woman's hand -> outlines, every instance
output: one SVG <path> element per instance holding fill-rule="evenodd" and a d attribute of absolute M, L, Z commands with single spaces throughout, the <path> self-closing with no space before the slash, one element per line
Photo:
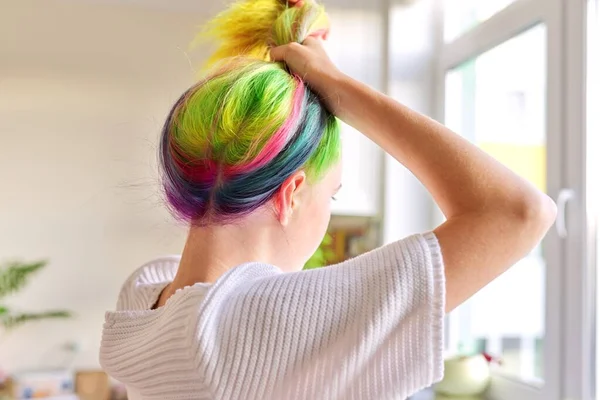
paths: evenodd
<path fill-rule="evenodd" d="M 299 76 L 316 92 L 320 95 L 332 112 L 336 113 L 336 108 L 331 96 L 336 88 L 331 86 L 345 75 L 332 63 L 323 46 L 321 39 L 313 37 L 308 37 L 302 44 L 296 43 L 292 43 L 271 49 L 271 60 L 276 61 L 285 62 L 291 72 Z"/>

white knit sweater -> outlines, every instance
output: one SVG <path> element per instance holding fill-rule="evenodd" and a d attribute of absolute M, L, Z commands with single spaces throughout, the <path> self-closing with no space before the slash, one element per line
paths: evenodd
<path fill-rule="evenodd" d="M 283 273 L 275 266 L 258 263 L 243 264 L 227 272 L 214 284 L 199 283 L 176 292 L 163 307 L 151 310 L 161 291 L 174 277 L 180 258 L 171 257 L 155 260 L 138 269 L 123 286 L 115 312 L 107 312 L 100 353 L 101 364 L 112 377 L 126 384 L 131 400 L 175 400 L 192 399 L 255 400 L 403 399 L 441 379 L 443 371 L 442 346 L 445 287 L 443 265 L 439 246 L 433 233 L 410 237 L 338 265 L 317 270 Z"/>

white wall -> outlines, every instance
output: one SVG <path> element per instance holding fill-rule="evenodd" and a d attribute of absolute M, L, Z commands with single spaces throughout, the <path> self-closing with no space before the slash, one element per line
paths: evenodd
<path fill-rule="evenodd" d="M 433 83 L 435 54 L 436 32 L 434 17 L 434 0 L 420 0 L 416 2 L 396 0 L 390 0 L 391 8 L 389 19 L 390 30 L 389 35 L 389 94 L 397 100 L 417 111 L 433 117 L 434 91 Z M 421 183 L 411 173 L 388 154 L 385 159 L 386 172 L 384 181 L 385 193 L 385 214 L 383 238 L 385 242 L 390 242 L 409 235 L 425 231 L 433 228 L 433 200 Z"/>
<path fill-rule="evenodd" d="M 326 45 L 327 51 L 334 63 L 346 74 L 380 90 L 384 89 L 382 76 L 385 62 L 381 44 L 384 36 L 383 16 L 382 9 L 376 7 L 380 0 L 369 0 L 369 3 L 362 6 L 357 5 L 341 8 L 327 7 L 332 26 L 331 33 Z M 332 204 L 332 213 L 341 215 L 382 216 L 382 210 L 383 152 L 378 146 L 361 133 L 346 124 L 342 123 L 341 128 L 343 163 L 342 189 Z"/>
<path fill-rule="evenodd" d="M 202 19 L 201 15 L 53 0 L 0 0 L 0 261 L 15 259 L 29 260 L 48 259 L 50 264 L 22 293 L 10 299 L 10 304 L 28 310 L 66 308 L 78 314 L 73 320 L 33 323 L 12 333 L 0 332 L 0 368 L 14 370 L 59 365 L 65 361 L 59 347 L 70 341 L 80 342 L 85 346 L 75 361 L 75 367 L 88 368 L 98 367 L 97 354 L 104 311 L 114 307 L 120 284 L 136 266 L 154 256 L 180 251 L 186 229 L 172 223 L 162 207 L 156 179 L 156 139 L 169 106 L 192 81 L 193 75 L 184 51 Z"/>

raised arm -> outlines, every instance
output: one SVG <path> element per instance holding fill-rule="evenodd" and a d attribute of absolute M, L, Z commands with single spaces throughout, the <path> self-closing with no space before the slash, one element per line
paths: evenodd
<path fill-rule="evenodd" d="M 434 230 L 444 257 L 446 280 L 446 311 L 451 311 L 505 271 L 537 245 L 555 220 L 556 207 L 550 198 L 478 148 L 444 126 L 406 107 L 387 96 L 343 74 L 332 64 L 318 39 L 309 38 L 301 45 L 295 43 L 273 49 L 271 54 L 274 60 L 285 61 L 290 69 L 304 78 L 338 117 L 367 136 L 409 169 L 427 188 L 447 218 L 446 222 Z"/>

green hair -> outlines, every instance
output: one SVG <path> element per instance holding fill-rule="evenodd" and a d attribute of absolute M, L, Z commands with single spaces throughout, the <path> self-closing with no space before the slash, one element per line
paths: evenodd
<path fill-rule="evenodd" d="M 310 182 L 318 181 L 340 158 L 340 131 L 338 122 L 300 77 L 290 74 L 284 64 L 269 62 L 269 45 L 302 42 L 307 35 L 327 28 L 328 22 L 322 7 L 311 1 L 306 1 L 302 7 L 288 7 L 279 0 L 251 0 L 235 4 L 213 20 L 202 34 L 217 40 L 219 46 L 208 62 L 213 69 L 207 77 L 184 93 L 171 110 L 162 133 L 161 148 L 161 161 L 165 192 L 175 214 L 183 219 L 201 223 L 208 221 L 227 221 L 248 213 L 267 203 L 288 177 L 300 169 L 304 169 Z"/>

